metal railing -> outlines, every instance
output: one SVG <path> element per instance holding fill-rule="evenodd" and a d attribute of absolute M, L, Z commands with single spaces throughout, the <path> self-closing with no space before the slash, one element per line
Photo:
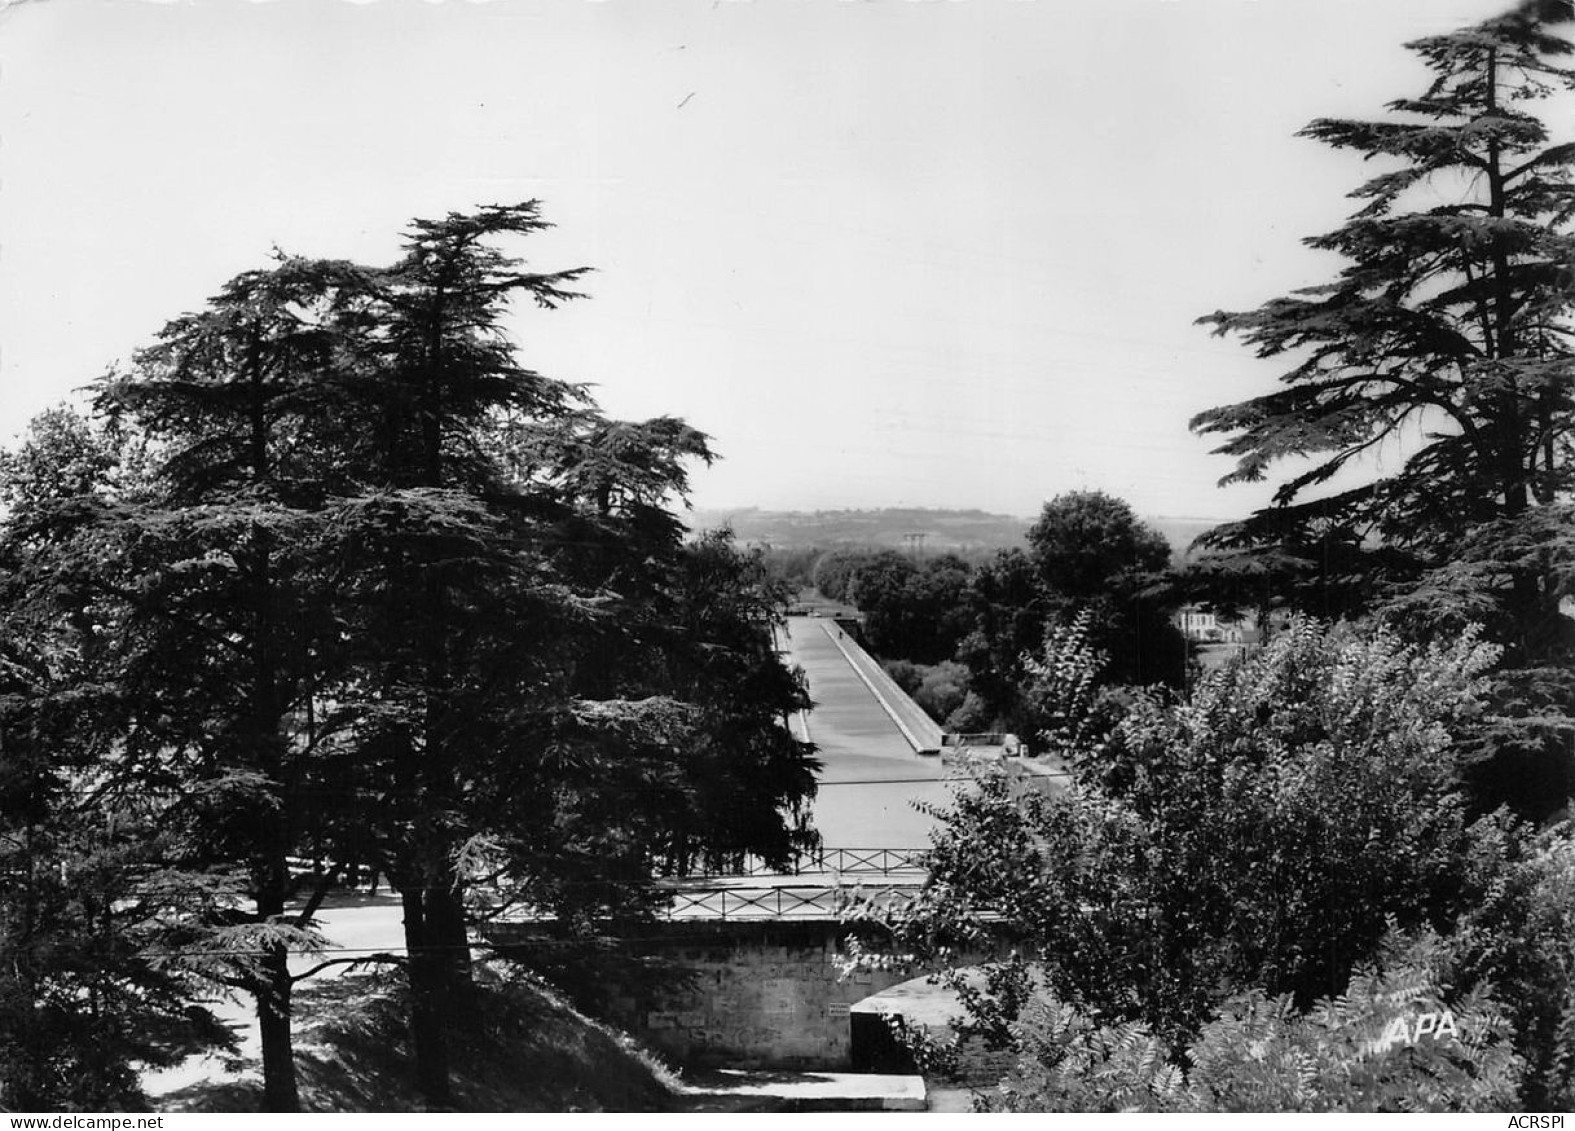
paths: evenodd
<path fill-rule="evenodd" d="M 872 891 L 821 885 L 739 889 L 731 887 L 677 889 L 673 891 L 671 903 L 659 916 L 668 920 L 700 919 L 737 921 L 742 920 L 813 919 L 836 918 L 856 897 L 864 905 L 890 906 L 909 902 L 917 890 L 917 885 L 907 887 L 889 886 Z"/>
<path fill-rule="evenodd" d="M 699 877 L 783 877 L 809 874 L 834 873 L 845 875 L 875 875 L 888 876 L 894 873 L 920 871 L 924 869 L 923 858 L 928 850 L 921 848 L 859 848 L 835 847 L 818 849 L 800 856 L 790 871 L 785 872 L 754 857 L 747 857 L 742 865 L 703 869 L 692 874 Z"/>
<path fill-rule="evenodd" d="M 895 872 L 923 871 L 927 849 L 913 848 L 830 848 L 818 850 L 807 859 L 815 866 L 811 869 L 802 860 L 797 870 L 800 875 L 805 871 L 832 872 L 847 875 L 864 875 L 875 874 L 887 876 Z"/>

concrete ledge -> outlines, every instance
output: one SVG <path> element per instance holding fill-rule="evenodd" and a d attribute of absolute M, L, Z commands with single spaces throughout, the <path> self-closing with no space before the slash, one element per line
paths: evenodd
<path fill-rule="evenodd" d="M 799 1073 L 760 1071 L 720 1070 L 684 1087 L 684 1094 L 700 1101 L 702 1111 L 709 1101 L 716 1101 L 720 1109 L 746 1106 L 755 1110 L 790 1111 L 926 1111 L 928 1106 L 924 1080 L 918 1075 L 889 1075 L 831 1072 Z"/>
<path fill-rule="evenodd" d="M 943 731 L 896 684 L 860 645 L 823 624 L 827 636 L 841 652 L 856 676 L 863 682 L 915 753 L 930 754 L 939 751 L 943 744 Z M 893 704 L 896 699 L 905 700 L 912 708 L 911 720 L 906 720 Z M 909 721 L 916 724 L 923 734 L 916 733 Z"/>

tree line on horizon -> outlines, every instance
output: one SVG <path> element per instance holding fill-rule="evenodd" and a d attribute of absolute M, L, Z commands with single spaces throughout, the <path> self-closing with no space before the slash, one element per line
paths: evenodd
<path fill-rule="evenodd" d="M 1013 731 L 1034 747 L 1048 721 L 1039 706 L 1027 665 L 1053 627 L 1081 614 L 1091 618 L 1097 643 L 1111 658 L 1111 677 L 1125 683 L 1183 685 L 1187 679 L 1188 650 L 1164 600 L 1151 589 L 1173 557 L 1167 539 L 1137 518 L 1126 503 L 1101 491 L 1074 491 L 1053 498 L 1026 532 L 1027 549 L 1007 549 L 973 560 L 949 552 L 925 558 L 889 549 L 837 549 L 813 557 L 767 555 L 767 566 L 807 568 L 808 581 L 825 597 L 860 609 L 866 642 L 892 675 L 936 720 L 956 732 Z"/>

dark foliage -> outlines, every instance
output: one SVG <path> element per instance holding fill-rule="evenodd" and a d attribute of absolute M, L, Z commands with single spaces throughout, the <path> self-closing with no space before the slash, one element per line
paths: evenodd
<path fill-rule="evenodd" d="M 722 536 L 688 546 L 671 506 L 686 492 L 688 464 L 711 459 L 706 438 L 677 419 L 610 421 L 578 390 L 523 368 L 501 326 L 512 295 L 547 309 L 570 299 L 582 271 L 535 273 L 496 246 L 546 226 L 533 202 L 414 223 L 402 258 L 389 268 L 290 258 L 235 278 L 201 312 L 179 318 L 98 393 L 105 434 L 58 414 L 41 420 L 32 445 L 7 458 L 5 547 L 17 574 L 1 611 L 21 626 L 66 625 L 53 643 L 77 659 L 68 688 L 80 708 L 58 722 L 81 761 L 57 768 L 61 788 L 100 788 L 106 781 L 167 799 L 159 828 L 179 834 L 183 861 L 231 878 L 225 953 L 254 959 L 205 972 L 255 996 L 262 1031 L 265 1107 L 292 1110 L 299 1102 L 291 1029 L 289 953 L 312 947 L 312 899 L 299 903 L 290 860 L 301 854 L 328 862 L 321 879 L 369 867 L 389 877 L 403 898 L 416 1086 L 431 1104 L 449 1102 L 450 1041 L 474 996 L 467 923 L 522 900 L 584 937 L 652 911 L 656 875 L 753 853 L 780 864 L 816 841 L 804 815 L 815 763 L 781 723 L 804 703 L 804 689 L 775 657 L 770 631 L 786 596 Z M 23 689 L 17 710 L 36 711 L 40 692 Z M 65 809 L 39 814 L 58 838 Z"/>
<path fill-rule="evenodd" d="M 1567 323 L 1575 298 L 1567 268 L 1575 252 L 1574 144 L 1557 141 L 1536 113 L 1537 103 L 1575 89 L 1570 43 L 1554 31 L 1572 17 L 1568 2 L 1529 0 L 1499 18 L 1410 44 L 1433 75 L 1421 96 L 1394 101 L 1384 121 L 1315 120 L 1303 136 L 1379 163 L 1381 171 L 1351 193 L 1363 205 L 1342 227 L 1306 241 L 1347 261 L 1337 278 L 1245 312 L 1220 312 L 1203 319 L 1220 333 L 1237 333 L 1263 357 L 1290 360 L 1278 391 L 1198 414 L 1193 429 L 1228 438 L 1218 450 L 1237 461 L 1225 482 L 1259 480 L 1286 461 L 1297 469 L 1278 489 L 1273 506 L 1208 536 L 1209 543 L 1267 561 L 1279 600 L 1328 613 L 1385 606 L 1419 632 L 1468 621 L 1486 624 L 1511 671 L 1569 664 L 1575 639 L 1560 605 L 1571 593 L 1566 553 L 1575 407 L 1568 375 L 1572 357 Z M 1540 724 L 1489 752 L 1488 795 L 1514 798 L 1525 811 L 1543 814 L 1562 800 L 1550 787 L 1567 783 L 1573 700 L 1561 695 L 1546 706 L 1565 720 L 1552 732 Z M 1406 458 L 1381 473 L 1364 457 L 1393 442 Z M 1358 484 L 1329 488 L 1341 472 Z"/>
<path fill-rule="evenodd" d="M 1213 674 L 1180 703 L 1140 695 L 1121 708 L 1093 693 L 1096 656 L 1077 633 L 1058 635 L 1036 666 L 1044 683 L 1058 686 L 1060 753 L 1075 777 L 1070 790 L 1046 792 L 994 775 L 958 798 L 930 857 L 931 881 L 911 909 L 879 918 L 896 932 L 898 948 L 931 956 L 995 950 L 1011 957 L 947 973 L 965 1009 L 951 1041 L 924 1045 L 932 1064 L 956 1064 L 960 1043 L 982 1041 L 1017 1061 L 990 1104 L 1014 1110 L 1468 1110 L 1560 1106 L 1572 1081 L 1569 922 L 1574 878 L 1567 828 L 1535 840 L 1502 814 L 1473 821 L 1459 788 L 1460 739 L 1482 711 L 1495 650 L 1467 636 L 1429 647 L 1407 645 L 1391 631 L 1295 622 L 1254 657 Z M 1451 1011 L 1447 1041 L 1417 1037 L 1419 1014 Z"/>

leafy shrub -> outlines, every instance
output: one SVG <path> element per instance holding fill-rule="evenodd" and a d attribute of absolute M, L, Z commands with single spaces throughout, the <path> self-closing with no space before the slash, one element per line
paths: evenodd
<path fill-rule="evenodd" d="M 1353 968 L 1372 959 L 1390 926 L 1444 929 L 1479 895 L 1480 877 L 1466 864 L 1475 835 L 1458 794 L 1452 738 L 1475 712 L 1482 673 L 1495 654 L 1468 634 L 1432 648 L 1405 645 L 1387 631 L 1295 623 L 1258 654 L 1205 680 L 1184 703 L 1140 695 L 1107 736 L 1089 744 L 1070 743 L 1064 755 L 1075 778 L 1069 789 L 1048 795 L 996 777 L 959 796 L 929 857 L 931 882 L 915 906 L 893 923 L 904 946 L 985 945 L 1007 935 L 1061 1001 L 1113 1021 L 1139 1021 L 1175 1045 L 1192 1040 L 1227 996 L 1258 987 L 1273 998 L 1289 993 L 1300 1008 L 1343 991 Z M 1014 1018 L 1009 1007 L 991 1017 L 984 1006 L 978 1020 L 999 1036 Z"/>
<path fill-rule="evenodd" d="M 1025 688 L 1023 698 L 1027 716 L 1035 722 L 1037 733 L 1033 736 L 1035 748 L 1049 755 L 1077 757 L 1079 753 L 1101 748 L 1120 716 L 1117 695 L 1101 681 L 1108 663 L 1108 655 L 1093 644 L 1093 613 L 1085 608 L 1067 621 L 1053 623 L 1047 631 L 1041 653 L 1024 659 Z"/>
<path fill-rule="evenodd" d="M 1516 1031 L 1516 1047 L 1527 1063 L 1523 1094 L 1524 1105 L 1533 1110 L 1569 1110 L 1575 1107 L 1575 835 L 1567 824 L 1542 836 L 1522 854 L 1513 835 L 1484 840 L 1475 855 L 1486 874 L 1480 901 L 1466 912 L 1450 942 L 1453 978 L 1461 984 L 1492 984 L 1497 988 Z"/>
<path fill-rule="evenodd" d="M 972 689 L 972 677 L 970 673 L 970 689 L 961 702 L 944 720 L 944 724 L 947 729 L 961 733 L 974 733 L 994 730 L 996 717 L 990 709 L 984 697 L 976 690 Z"/>
<path fill-rule="evenodd" d="M 945 661 L 927 668 L 913 698 L 935 720 L 943 722 L 962 706 L 968 694 L 968 672 L 965 666 L 953 661 Z"/>
<path fill-rule="evenodd" d="M 1440 943 L 1428 935 L 1413 942 L 1409 953 L 1382 973 L 1367 971 L 1354 976 L 1345 992 L 1299 1012 L 1288 995 L 1272 997 L 1255 988 L 1230 996 L 1179 1057 L 1142 1022 L 1104 1023 L 1045 994 L 1035 994 L 1012 1027 L 1020 1053 L 1017 1067 L 984 1106 L 1007 1111 L 1287 1111 L 1332 1112 L 1497 1110 L 1516 1105 L 1515 1090 L 1522 1063 L 1509 1045 L 1509 1025 L 1492 997 L 1480 990 L 1447 1002 L 1435 973 Z"/>
<path fill-rule="evenodd" d="M 943 723 L 963 705 L 968 694 L 968 669 L 963 665 L 950 660 L 935 664 L 923 664 L 901 659 L 883 661 L 882 667 L 898 686 L 937 722 Z"/>
<path fill-rule="evenodd" d="M 1575 829 L 1567 824 L 1535 836 L 1503 811 L 1473 820 L 1460 787 L 1495 652 L 1469 631 L 1432 645 L 1408 644 L 1386 629 L 1295 622 L 1260 652 L 1210 675 L 1184 701 L 1139 692 L 1123 703 L 1097 690 L 1100 656 L 1077 621 L 1052 632 L 1032 668 L 1047 735 L 1074 777 L 1070 789 L 1048 794 L 999 774 L 958 795 L 930 855 L 931 882 L 912 907 L 885 918 L 903 949 L 928 954 L 1013 948 L 1009 959 L 946 975 L 966 1009 L 948 1041 L 927 1041 L 926 1064 L 959 1064 L 970 1040 L 1015 1056 L 1016 1066 L 991 1104 L 1011 1110 L 1393 1110 L 1566 1109 L 1575 1104 Z M 1408 1039 L 1376 1056 L 1373 1049 L 1399 1006 L 1415 1017 L 1450 1009 L 1449 1042 Z M 1397 957 L 1395 937 L 1414 941 Z"/>
<path fill-rule="evenodd" d="M 917 664 L 909 660 L 901 659 L 890 659 L 882 662 L 882 668 L 904 692 L 911 696 L 917 691 L 928 669 L 925 665 Z"/>

